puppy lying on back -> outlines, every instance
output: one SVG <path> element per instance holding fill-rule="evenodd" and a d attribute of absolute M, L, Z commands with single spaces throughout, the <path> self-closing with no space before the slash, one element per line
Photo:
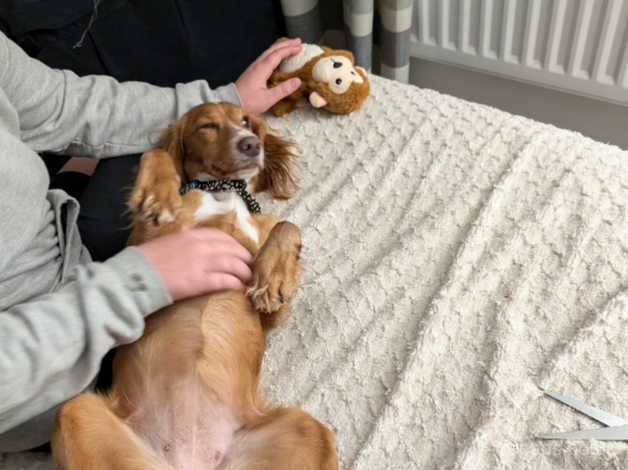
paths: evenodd
<path fill-rule="evenodd" d="M 55 461 L 61 469 L 338 469 L 335 445 L 331 431 L 301 409 L 270 406 L 258 392 L 259 375 L 265 344 L 265 330 L 285 315 L 302 270 L 299 261 L 301 240 L 299 228 L 268 214 L 256 214 L 257 204 L 237 180 L 244 180 L 253 191 L 267 191 L 276 198 L 289 198 L 296 186 L 292 171 L 294 155 L 290 143 L 270 132 L 263 121 L 230 104 L 204 104 L 193 109 L 165 132 L 159 148 L 144 154 L 129 204 L 135 215 L 130 243 L 139 243 L 166 233 L 197 226 L 219 228 L 235 238 L 255 256 L 252 285 L 245 291 L 230 290 L 180 301 L 148 317 L 144 336 L 136 342 L 117 349 L 112 389 L 106 394 L 83 393 L 66 403 L 59 412 L 52 440 Z M 181 183 L 188 191 L 180 196 Z"/>

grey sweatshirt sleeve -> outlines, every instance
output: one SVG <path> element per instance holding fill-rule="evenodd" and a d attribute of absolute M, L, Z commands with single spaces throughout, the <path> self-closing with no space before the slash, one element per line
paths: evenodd
<path fill-rule="evenodd" d="M 229 101 L 240 105 L 236 86 L 231 84 L 212 90 L 204 79 L 184 84 L 179 84 L 174 88 L 163 88 L 139 82 L 120 83 L 110 77 L 93 75 L 80 77 L 69 71 L 52 69 L 25 54 L 21 49 L 0 32 L 0 85 L 18 112 L 21 125 L 21 139 L 35 151 L 48 151 L 103 157 L 142 152 L 154 146 L 161 130 L 192 107 L 203 102 Z"/>
<path fill-rule="evenodd" d="M 172 302 L 159 276 L 136 248 L 130 247 L 103 263 L 92 263 L 76 266 L 69 279 L 59 290 L 26 303 L 16 305 L 0 313 L 0 434 L 84 390 L 93 380 L 104 354 L 117 345 L 132 342 L 140 337 L 144 328 L 144 316 Z M 45 440 L 50 429 L 41 429 Z M 129 295 L 119 295 L 126 291 Z"/>

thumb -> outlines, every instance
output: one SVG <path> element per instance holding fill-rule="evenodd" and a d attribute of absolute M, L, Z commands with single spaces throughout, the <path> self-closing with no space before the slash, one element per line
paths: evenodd
<path fill-rule="evenodd" d="M 269 90 L 269 98 L 273 104 L 279 101 L 297 90 L 301 84 L 301 80 L 298 78 L 292 78 L 282 82 L 277 85 Z"/>

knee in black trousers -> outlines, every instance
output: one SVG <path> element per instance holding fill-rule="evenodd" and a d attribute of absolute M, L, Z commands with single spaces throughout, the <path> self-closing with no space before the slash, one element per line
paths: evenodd
<path fill-rule="evenodd" d="M 126 204 L 129 195 L 132 188 L 139 161 L 139 154 L 101 160 L 96 170 L 90 179 L 79 200 L 81 208 L 78 223 L 83 243 L 87 248 L 95 261 L 102 261 L 114 255 L 123 249 L 129 236 L 131 219 Z"/>

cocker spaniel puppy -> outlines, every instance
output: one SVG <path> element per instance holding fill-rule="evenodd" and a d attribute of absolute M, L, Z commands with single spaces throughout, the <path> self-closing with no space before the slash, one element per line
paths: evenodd
<path fill-rule="evenodd" d="M 300 230 L 292 223 L 279 221 L 274 215 L 261 213 L 252 193 L 266 191 L 276 198 L 288 198 L 296 188 L 293 167 L 295 157 L 292 144 L 271 132 L 263 120 L 227 103 L 201 105 L 193 109 L 166 130 L 157 149 L 144 153 L 129 204 L 135 215 L 130 243 L 140 243 L 166 233 L 197 226 L 219 228 L 237 239 L 255 256 L 252 284 L 245 290 L 229 290 L 179 301 L 147 318 L 145 334 L 135 343 L 118 348 L 115 359 L 113 387 L 106 394 L 84 393 L 67 402 L 59 411 L 52 441 L 55 462 L 62 469 L 338 469 L 334 437 L 329 429 L 301 409 L 271 406 L 258 391 L 260 369 L 265 346 L 265 332 L 286 313 L 302 270 L 299 261 L 301 245 Z"/>

